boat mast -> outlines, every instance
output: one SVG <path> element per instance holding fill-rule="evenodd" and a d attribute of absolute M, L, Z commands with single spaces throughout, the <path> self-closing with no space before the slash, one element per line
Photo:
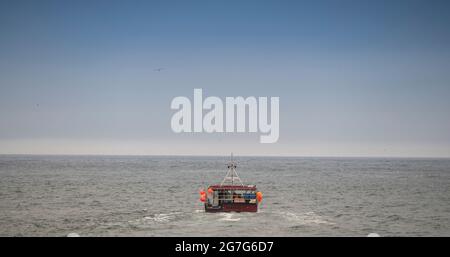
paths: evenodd
<path fill-rule="evenodd" d="M 227 174 L 223 180 L 221 184 L 222 185 L 230 184 L 233 185 L 235 184 L 235 181 L 242 186 L 243 186 L 243 183 L 239 177 L 236 171 L 236 164 L 233 159 L 233 153 L 231 153 L 231 156 L 230 161 L 228 164 L 228 170 Z"/>

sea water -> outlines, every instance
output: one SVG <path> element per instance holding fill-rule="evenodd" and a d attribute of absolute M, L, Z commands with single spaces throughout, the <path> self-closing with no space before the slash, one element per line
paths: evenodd
<path fill-rule="evenodd" d="M 5 155 L 0 157 L 0 236 L 65 236 L 69 235 L 90 236 L 364 236 L 376 234 L 382 236 L 450 236 L 450 159 L 334 158 L 254 157 L 237 157 L 237 171 L 243 181 L 249 184 L 255 184 L 265 195 L 257 213 L 205 213 L 198 192 L 199 187 L 220 182 L 227 171 L 226 164 L 229 157 L 121 156 L 45 156 Z"/>

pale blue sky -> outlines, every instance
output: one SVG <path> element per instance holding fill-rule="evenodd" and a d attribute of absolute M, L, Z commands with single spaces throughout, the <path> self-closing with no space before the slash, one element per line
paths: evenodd
<path fill-rule="evenodd" d="M 450 4 L 445 1 L 148 1 L 0 1 L 0 153 L 73 154 L 209 154 L 226 155 L 231 151 L 243 155 L 358 156 L 399 156 L 450 157 L 450 15 Z M 280 138 L 277 144 L 259 144 L 259 134 L 174 134 L 170 127 L 171 114 L 170 102 L 174 96 L 192 96 L 194 88 L 203 88 L 205 96 L 280 96 Z M 166 68 L 159 72 L 153 70 L 160 67 Z"/>

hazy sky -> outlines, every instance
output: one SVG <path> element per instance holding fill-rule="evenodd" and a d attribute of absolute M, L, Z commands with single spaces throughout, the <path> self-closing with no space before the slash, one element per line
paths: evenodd
<path fill-rule="evenodd" d="M 11 1 L 0 1 L 0 153 L 69 154 L 203 154 L 226 155 L 232 151 L 239 155 L 362 156 L 397 156 L 450 157 L 450 5 L 448 1 L 262 1 Z M 177 96 L 193 97 L 193 88 L 203 88 L 204 96 L 280 96 L 280 140 L 274 144 L 259 144 L 259 133 L 229 134 L 174 134 L 169 126 L 173 112 L 170 108 L 170 101 Z"/>

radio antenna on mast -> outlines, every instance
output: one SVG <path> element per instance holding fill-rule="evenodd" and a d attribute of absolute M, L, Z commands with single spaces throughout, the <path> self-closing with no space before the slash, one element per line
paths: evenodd
<path fill-rule="evenodd" d="M 243 186 L 243 183 L 239 177 L 236 171 L 237 166 L 233 159 L 233 153 L 231 153 L 230 161 L 228 164 L 228 170 L 227 174 L 223 180 L 221 184 L 222 185 L 229 184 L 234 185 L 236 181 L 239 185 Z"/>

